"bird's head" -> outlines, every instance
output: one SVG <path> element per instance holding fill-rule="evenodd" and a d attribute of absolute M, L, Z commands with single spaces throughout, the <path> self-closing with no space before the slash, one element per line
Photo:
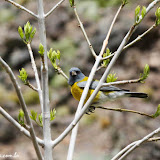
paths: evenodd
<path fill-rule="evenodd" d="M 74 83 L 79 81 L 83 79 L 84 79 L 85 75 L 83 74 L 79 68 L 74 67 L 70 69 L 69 72 L 69 79 L 68 84 L 72 86 Z"/>

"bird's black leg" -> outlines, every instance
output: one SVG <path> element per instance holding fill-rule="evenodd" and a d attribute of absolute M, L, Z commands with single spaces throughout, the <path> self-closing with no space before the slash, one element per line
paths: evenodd
<path fill-rule="evenodd" d="M 87 109 L 86 114 L 90 115 L 90 114 L 95 112 L 95 107 L 93 106 L 91 106 Z"/>

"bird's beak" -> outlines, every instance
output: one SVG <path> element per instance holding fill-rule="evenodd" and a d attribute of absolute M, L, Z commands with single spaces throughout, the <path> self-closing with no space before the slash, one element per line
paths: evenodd
<path fill-rule="evenodd" d="M 76 76 L 78 74 L 74 71 L 72 71 L 71 74 L 72 76 Z"/>

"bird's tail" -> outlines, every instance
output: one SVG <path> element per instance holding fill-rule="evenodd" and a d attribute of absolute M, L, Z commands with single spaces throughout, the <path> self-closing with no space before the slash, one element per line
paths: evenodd
<path fill-rule="evenodd" d="M 149 96 L 145 93 L 141 93 L 135 92 L 125 92 L 125 95 L 129 97 L 143 98 L 147 98 Z"/>

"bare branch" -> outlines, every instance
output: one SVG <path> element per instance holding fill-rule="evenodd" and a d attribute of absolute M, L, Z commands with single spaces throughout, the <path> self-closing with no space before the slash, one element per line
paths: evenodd
<path fill-rule="evenodd" d="M 142 34 L 140 35 L 134 40 L 125 46 L 123 49 L 124 50 L 128 48 L 134 44 L 139 41 L 147 34 L 153 29 L 157 26 L 154 24 L 149 28 L 149 29 Z M 102 60 L 105 60 L 110 58 L 114 56 L 116 52 L 115 52 L 110 55 L 106 57 L 102 58 Z M 102 68 L 101 66 L 100 70 Z"/>
<path fill-rule="evenodd" d="M 74 12 L 79 23 L 79 25 L 84 35 L 84 37 L 85 37 L 90 49 L 92 54 L 94 57 L 95 59 L 97 56 L 93 48 L 87 35 L 84 28 L 83 24 L 80 19 L 76 9 L 76 6 L 73 6 L 74 10 Z"/>
<path fill-rule="evenodd" d="M 37 85 L 37 89 L 39 96 L 41 106 L 41 110 L 43 110 L 42 94 L 42 92 L 40 82 L 38 73 L 35 61 L 33 55 L 33 54 L 30 43 L 28 43 L 27 46 L 30 56 L 31 60 L 32 67 L 34 72 Z M 31 85 L 30 87 L 32 87 Z M 34 89 L 33 87 L 32 89 Z"/>
<path fill-rule="evenodd" d="M 119 159 L 120 160 L 125 159 L 123 158 L 127 157 L 128 153 L 129 154 L 143 143 L 147 141 L 149 141 L 147 140 L 160 132 L 160 128 L 159 128 L 155 130 L 140 140 L 136 141 L 136 143 L 131 147 L 129 147 L 131 148 L 127 150 Z"/>
<path fill-rule="evenodd" d="M 59 74 L 61 74 L 67 81 L 69 78 L 67 76 L 59 66 L 56 70 L 58 73 Z"/>
<path fill-rule="evenodd" d="M 133 113 L 138 114 L 149 117 L 149 118 L 153 118 L 153 116 L 151 115 L 149 115 L 145 113 L 137 111 L 125 109 L 119 108 L 110 108 L 101 106 L 97 106 L 99 107 L 95 107 L 98 108 L 108 110 L 116 111 L 121 112 L 129 112 Z"/>
<path fill-rule="evenodd" d="M 33 16 L 33 17 L 38 18 L 38 16 L 36 14 L 29 10 L 17 3 L 11 0 L 4 0 L 10 3 L 19 9 L 20 9 L 28 13 Z"/>
<path fill-rule="evenodd" d="M 112 30 L 113 28 L 113 26 L 120 12 L 123 7 L 123 5 L 121 5 L 118 10 L 116 14 L 117 15 L 115 15 L 110 27 L 106 37 L 104 41 L 103 40 L 103 45 L 101 51 L 100 52 L 100 56 L 102 56 L 105 50 L 107 45 L 108 45 L 108 41 Z"/>
<path fill-rule="evenodd" d="M 110 160 L 116 160 L 128 150 L 133 146 L 141 140 L 139 140 L 134 142 L 133 142 L 120 151 L 117 155 L 116 155 Z M 150 138 L 146 141 L 148 142 L 151 142 L 160 140 L 160 137 L 155 137 L 154 138 Z"/>
<path fill-rule="evenodd" d="M 53 159 L 51 141 L 51 134 L 50 117 L 50 113 L 49 96 L 48 79 L 48 69 L 47 52 L 47 48 L 46 35 L 45 18 L 44 11 L 43 0 L 37 0 L 38 6 L 38 14 L 39 16 L 38 21 L 39 29 L 40 43 L 43 45 L 44 49 L 44 62 L 41 63 L 41 74 L 42 92 L 43 110 L 42 109 L 43 124 L 43 128 L 44 146 L 44 159 Z"/>
<path fill-rule="evenodd" d="M 46 15 L 45 13 L 45 18 L 47 18 L 54 10 L 60 6 L 60 4 L 61 4 L 66 0 L 62 0 L 56 4 Z"/>
<path fill-rule="evenodd" d="M 38 92 L 38 89 L 36 88 L 28 81 L 25 85 L 32 89 L 33 90 L 37 92 Z"/>
<path fill-rule="evenodd" d="M 39 159 L 41 160 L 43 159 L 42 156 L 41 152 L 37 143 L 36 138 L 35 132 L 31 121 L 29 115 L 26 104 L 25 103 L 23 96 L 21 92 L 20 86 L 19 85 L 14 74 L 13 73 L 11 69 L 5 61 L 0 57 L 0 63 L 5 70 L 8 74 L 16 91 L 17 95 L 21 105 L 23 111 L 25 116 L 26 121 L 30 128 L 29 132 L 30 132 L 33 144 L 36 152 Z"/>
<path fill-rule="evenodd" d="M 139 83 L 141 81 L 140 77 L 139 79 L 129 80 L 115 81 L 117 82 L 104 83 L 103 82 L 102 87 L 110 86 L 111 85 L 115 85 L 126 84 L 135 83 Z"/>
<path fill-rule="evenodd" d="M 31 139 L 31 135 L 30 135 L 29 131 L 22 126 L 12 117 L 0 106 L 0 113 L 12 124 L 18 129 L 25 135 L 29 138 Z M 41 138 L 36 137 L 36 139 L 39 145 L 41 145 L 43 148 L 44 143 L 43 145 L 43 140 L 39 139 Z"/>

